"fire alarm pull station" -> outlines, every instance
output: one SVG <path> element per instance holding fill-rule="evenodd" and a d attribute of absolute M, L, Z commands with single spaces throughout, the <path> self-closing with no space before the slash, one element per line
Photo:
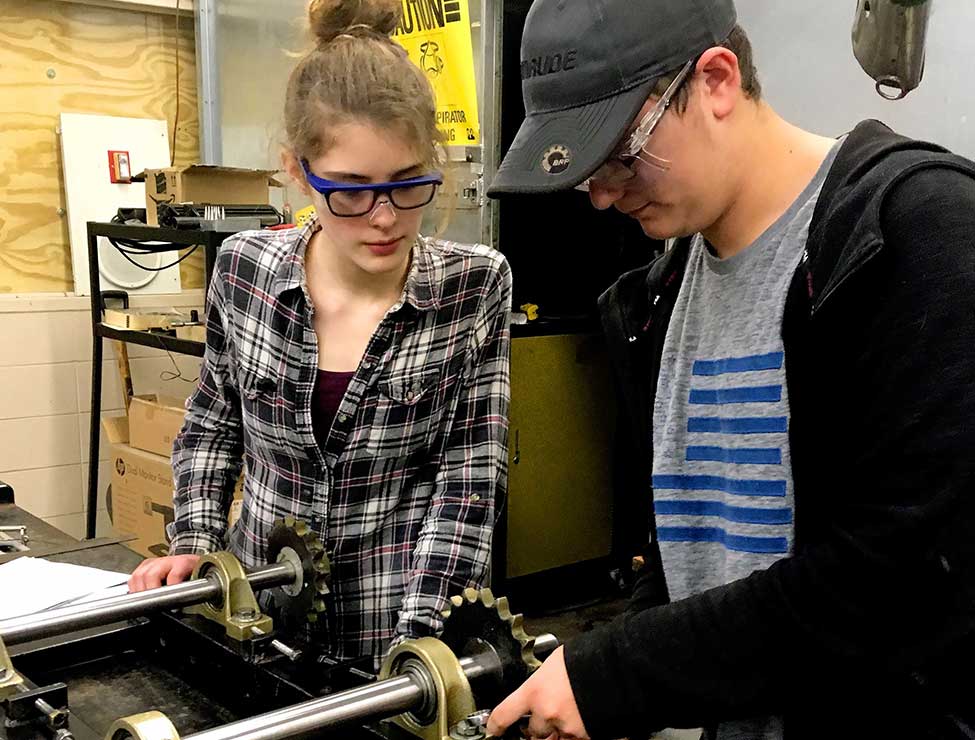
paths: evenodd
<path fill-rule="evenodd" d="M 129 155 L 129 151 L 123 151 L 109 150 L 108 154 L 110 173 L 110 179 L 112 183 L 127 183 L 131 182 L 131 171 Z"/>

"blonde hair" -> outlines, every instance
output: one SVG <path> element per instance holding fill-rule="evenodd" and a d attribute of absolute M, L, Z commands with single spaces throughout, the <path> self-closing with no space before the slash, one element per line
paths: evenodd
<path fill-rule="evenodd" d="M 423 164 L 432 169 L 444 169 L 443 135 L 436 126 L 436 104 L 432 87 L 423 72 L 410 61 L 404 49 L 390 39 L 390 35 L 400 22 L 403 10 L 401 0 L 312 0 L 309 9 L 310 28 L 316 40 L 316 47 L 300 59 L 290 76 L 285 101 L 285 127 L 289 146 L 296 157 L 310 159 L 321 155 L 333 145 L 335 139 L 329 134 L 338 126 L 353 121 L 365 121 L 379 128 L 392 128 L 414 147 Z"/>

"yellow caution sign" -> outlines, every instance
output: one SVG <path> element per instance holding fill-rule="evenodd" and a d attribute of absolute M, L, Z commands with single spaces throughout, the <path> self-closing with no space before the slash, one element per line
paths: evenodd
<path fill-rule="evenodd" d="M 436 93 L 438 126 L 444 132 L 447 144 L 454 146 L 471 146 L 480 144 L 480 136 L 468 0 L 403 0 L 403 19 L 392 36 L 408 53 L 411 60 L 425 72 Z"/>
<path fill-rule="evenodd" d="M 313 222 L 317 219 L 317 213 L 314 205 L 310 205 L 294 213 L 294 222 L 297 227 L 301 228 Z"/>

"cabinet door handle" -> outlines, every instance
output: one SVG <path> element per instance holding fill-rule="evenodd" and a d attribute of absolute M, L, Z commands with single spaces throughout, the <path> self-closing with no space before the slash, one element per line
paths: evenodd
<path fill-rule="evenodd" d="M 512 464 L 516 465 L 520 463 L 520 431 L 515 429 L 514 439 L 514 454 L 512 460 Z"/>

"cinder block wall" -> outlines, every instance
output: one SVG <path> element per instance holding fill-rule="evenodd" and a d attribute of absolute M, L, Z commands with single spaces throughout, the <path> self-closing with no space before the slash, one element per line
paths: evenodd
<path fill-rule="evenodd" d="M 65 295 L 36 294 L 0 296 L 0 478 L 14 487 L 18 505 L 74 537 L 84 537 L 88 473 L 91 378 L 91 350 L 90 305 L 87 298 Z M 175 355 L 144 347 L 128 345 L 134 390 L 136 394 L 158 393 L 185 398 L 196 385 L 190 381 L 198 376 L 199 358 Z M 121 413 L 123 399 L 113 341 L 105 341 L 104 350 L 102 407 L 104 412 Z M 186 312 L 203 304 L 202 291 L 196 290 L 175 296 L 132 297 L 133 306 L 178 307 Z M 111 532 L 103 495 L 111 480 L 107 446 L 103 439 L 100 447 L 99 480 L 99 535 Z M 174 362 L 186 380 L 163 380 L 159 374 L 175 371 Z"/>

